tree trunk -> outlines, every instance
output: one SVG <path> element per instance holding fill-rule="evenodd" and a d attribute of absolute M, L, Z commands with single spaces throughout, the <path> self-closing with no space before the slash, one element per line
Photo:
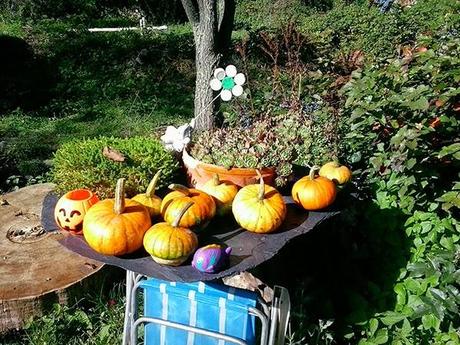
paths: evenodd
<path fill-rule="evenodd" d="M 196 51 L 196 81 L 195 88 L 194 111 L 194 115 L 196 119 L 195 127 L 198 131 L 211 129 L 214 125 L 214 118 L 215 104 L 211 103 L 213 98 L 213 91 L 209 84 L 214 71 L 217 67 L 220 59 L 214 43 L 214 33 L 212 21 L 207 19 L 203 21 L 200 21 L 200 25 L 196 27 L 194 36 Z"/>
<path fill-rule="evenodd" d="M 195 125 L 195 129 L 199 131 L 212 129 L 215 123 L 215 118 L 214 114 L 217 108 L 216 103 L 211 103 L 213 98 L 213 92 L 209 84 L 214 71 L 218 66 L 221 56 L 229 47 L 233 25 L 235 8 L 235 0 L 181 0 L 188 18 L 192 25 L 193 29 L 196 53 L 196 82 L 194 108 L 194 115 L 196 119 Z"/>

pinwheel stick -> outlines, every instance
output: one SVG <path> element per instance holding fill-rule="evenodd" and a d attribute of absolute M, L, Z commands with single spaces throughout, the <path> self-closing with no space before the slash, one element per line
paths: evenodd
<path fill-rule="evenodd" d="M 206 111 L 220 96 L 220 91 L 219 94 L 210 101 L 201 111 L 197 116 L 192 119 L 192 121 L 195 121 L 206 112 Z M 192 124 L 192 128 L 194 127 Z"/>

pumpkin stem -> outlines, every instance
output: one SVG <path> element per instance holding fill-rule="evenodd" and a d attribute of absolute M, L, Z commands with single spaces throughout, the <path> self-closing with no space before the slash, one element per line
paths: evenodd
<path fill-rule="evenodd" d="M 318 166 L 314 165 L 310 170 L 309 175 L 310 180 L 314 181 L 313 180 L 315 179 L 316 171 L 318 171 L 320 168 Z"/>
<path fill-rule="evenodd" d="M 171 184 L 167 187 L 170 189 L 176 191 L 178 191 L 186 195 L 187 197 L 190 193 L 189 188 L 186 187 L 186 186 L 179 184 Z"/>
<path fill-rule="evenodd" d="M 149 197 L 152 198 L 155 194 L 156 186 L 159 180 L 160 174 L 161 174 L 161 170 L 159 170 L 154 176 L 149 184 L 145 194 Z"/>
<path fill-rule="evenodd" d="M 264 198 L 265 194 L 265 186 L 263 178 L 259 170 L 256 169 L 256 172 L 260 181 L 259 193 L 258 194 L 258 198 L 261 202 Z"/>
<path fill-rule="evenodd" d="M 175 219 L 172 223 L 172 227 L 178 227 L 179 224 L 181 219 L 183 216 L 187 211 L 194 203 L 193 201 L 190 201 L 183 207 L 177 215 Z"/>
<path fill-rule="evenodd" d="M 122 214 L 124 212 L 125 208 L 125 190 L 124 185 L 125 179 L 120 177 L 117 181 L 115 193 L 114 208 L 114 213 L 118 215 Z"/>
<path fill-rule="evenodd" d="M 216 172 L 213 176 L 213 180 L 214 186 L 218 186 L 220 183 L 219 175 Z"/>

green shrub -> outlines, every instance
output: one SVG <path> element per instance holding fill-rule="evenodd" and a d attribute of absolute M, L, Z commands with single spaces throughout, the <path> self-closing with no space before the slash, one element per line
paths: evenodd
<path fill-rule="evenodd" d="M 87 188 L 96 192 L 101 198 L 112 197 L 114 193 L 114 187 L 118 178 L 122 177 L 126 178 L 126 192 L 129 197 L 145 191 L 151 178 L 158 170 L 162 169 L 162 175 L 158 188 L 165 187 L 172 182 L 178 171 L 179 166 L 178 162 L 171 153 L 167 152 L 157 140 L 144 137 L 136 137 L 124 139 L 101 137 L 102 138 L 79 141 L 73 141 L 63 144 L 56 152 L 54 158 L 54 166 L 51 172 L 52 180 L 56 183 L 58 192 L 62 193 L 77 188 Z M 116 162 L 107 158 L 101 153 L 106 145 L 122 153 L 125 157 L 125 162 Z"/>
<path fill-rule="evenodd" d="M 458 108 L 460 97 L 460 40 L 457 30 L 453 29 L 433 37 L 420 37 L 417 47 L 427 47 L 427 51 L 414 49 L 412 55 L 402 59 L 383 60 L 356 73 L 344 90 L 347 99 L 345 108 L 347 148 L 356 167 L 361 169 L 368 182 L 375 205 L 381 210 L 398 210 L 406 220 L 391 228 L 395 217 L 369 218 L 367 232 L 373 232 L 382 224 L 388 225 L 380 242 L 380 255 L 389 258 L 396 252 L 404 253 L 400 246 L 403 240 L 407 241 L 407 253 L 401 256 L 400 269 L 392 287 L 393 304 L 388 303 L 388 296 L 383 295 L 380 290 L 369 292 L 366 301 L 374 300 L 373 305 L 381 305 L 380 309 L 369 308 L 370 302 L 366 306 L 368 314 L 374 311 L 374 315 L 348 335 L 360 340 L 359 344 L 459 344 L 460 310 L 459 276 L 460 262 L 460 224 L 458 220 L 458 213 L 460 206 L 460 154 Z M 371 269 L 384 271 L 392 260 L 386 260 L 387 264 Z"/>
<path fill-rule="evenodd" d="M 404 8 L 394 4 L 389 12 L 383 13 L 375 6 L 369 6 L 369 1 L 348 1 L 342 0 L 314 1 L 285 0 L 281 1 L 252 0 L 238 2 L 235 23 L 235 28 L 256 31 L 266 28 L 275 29 L 283 27 L 290 21 L 295 21 L 298 30 L 313 37 L 318 49 L 324 52 L 323 58 L 335 56 L 339 51 L 363 50 L 365 54 L 373 57 L 380 56 L 396 55 L 398 45 L 413 42 L 419 33 L 434 32 L 443 27 L 445 23 L 458 22 L 458 13 L 460 9 L 460 5 L 457 1 L 445 0 L 419 0 L 414 5 Z"/>
<path fill-rule="evenodd" d="M 347 5 L 342 2 L 338 1 L 332 10 L 322 15 L 312 16 L 307 20 L 300 24 L 302 30 L 315 35 L 318 41 L 327 46 L 333 51 L 337 49 L 341 51 L 360 50 L 374 57 L 396 55 L 398 45 L 413 42 L 419 34 L 436 31 L 443 27 L 445 23 L 457 20 L 453 14 L 458 13 L 459 3 L 448 0 L 423 0 L 410 7 L 402 8 L 396 5 L 393 6 L 390 12 L 382 13 L 375 7 L 369 7 L 365 4 L 355 4 Z"/>

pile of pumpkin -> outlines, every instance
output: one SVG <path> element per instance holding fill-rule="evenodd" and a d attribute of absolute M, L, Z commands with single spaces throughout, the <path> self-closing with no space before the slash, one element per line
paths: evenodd
<path fill-rule="evenodd" d="M 172 191 L 162 199 L 155 195 L 155 188 L 160 176 L 159 171 L 154 177 L 148 187 L 146 193 L 137 195 L 131 199 L 125 198 L 124 179 L 118 179 L 114 198 L 100 201 L 94 194 L 86 190 L 71 191 L 62 197 L 55 206 L 55 218 L 60 228 L 76 234 L 82 234 L 89 246 L 97 252 L 106 255 L 122 255 L 134 252 L 143 246 L 157 263 L 176 266 L 183 263 L 198 248 L 198 239 L 194 231 L 203 229 L 216 214 L 222 216 L 232 213 L 238 224 L 246 230 L 257 233 L 269 233 L 275 231 L 284 221 L 287 209 L 282 196 L 274 187 L 265 184 L 259 173 L 259 183 L 248 185 L 240 189 L 234 184 L 228 181 L 221 181 L 217 174 L 199 190 L 176 184 L 168 186 Z M 292 199 L 306 210 L 318 210 L 327 207 L 333 203 L 337 194 L 336 184 L 346 184 L 351 178 L 351 171 L 346 167 L 332 162 L 324 165 L 319 171 L 319 176 L 315 175 L 318 169 L 312 168 L 309 175 L 302 178 L 295 183 L 292 189 Z M 223 264 L 231 249 L 213 245 L 198 249 L 191 264 L 202 272 L 213 272 L 217 270 L 219 261 Z M 211 255 L 212 264 L 203 264 L 208 261 Z"/>

